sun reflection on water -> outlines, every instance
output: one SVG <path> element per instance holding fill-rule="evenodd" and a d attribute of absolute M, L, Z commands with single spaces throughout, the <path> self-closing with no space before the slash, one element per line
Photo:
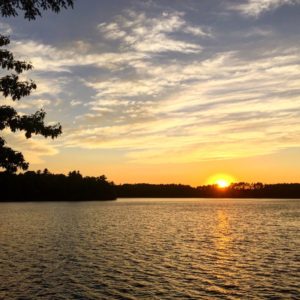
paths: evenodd
<path fill-rule="evenodd" d="M 218 210 L 217 212 L 216 229 L 216 238 L 215 242 L 216 244 L 216 248 L 220 250 L 224 250 L 227 249 L 230 242 L 231 241 L 230 230 L 229 218 L 227 212 L 226 212 L 222 210 Z"/>

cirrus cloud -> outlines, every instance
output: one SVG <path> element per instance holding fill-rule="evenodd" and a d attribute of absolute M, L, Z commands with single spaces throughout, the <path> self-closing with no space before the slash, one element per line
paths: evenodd
<path fill-rule="evenodd" d="M 140 52 L 150 52 L 154 53 L 169 52 L 196 53 L 201 52 L 202 48 L 198 43 L 192 43 L 185 40 L 180 40 L 171 35 L 179 32 L 192 35 L 196 37 L 206 37 L 211 36 L 211 33 L 198 26 L 193 26 L 185 21 L 182 13 L 177 12 L 173 13 L 164 13 L 159 17 L 150 18 L 143 13 L 138 13 L 134 11 L 128 11 L 125 16 L 118 16 L 114 22 L 106 23 L 100 23 L 97 27 L 106 39 L 119 40 L 122 42 L 122 48 L 133 49 Z"/>
<path fill-rule="evenodd" d="M 241 13 L 246 16 L 252 16 L 257 17 L 262 14 L 268 11 L 277 9 L 278 8 L 284 5 L 291 5 L 300 4 L 300 0 L 248 0 L 244 3 L 238 4 L 230 4 L 230 9 L 235 10 Z"/>

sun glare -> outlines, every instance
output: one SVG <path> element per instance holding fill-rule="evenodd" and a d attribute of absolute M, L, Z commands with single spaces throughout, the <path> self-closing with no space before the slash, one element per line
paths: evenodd
<path fill-rule="evenodd" d="M 223 179 L 220 179 L 216 181 L 216 183 L 219 188 L 225 188 L 229 186 L 230 184 L 227 180 Z"/>
<path fill-rule="evenodd" d="M 235 182 L 235 180 L 232 176 L 225 174 L 216 174 L 212 176 L 207 180 L 207 184 L 212 185 L 216 185 L 220 188 L 225 188 L 229 186 L 230 186 L 231 183 Z"/>

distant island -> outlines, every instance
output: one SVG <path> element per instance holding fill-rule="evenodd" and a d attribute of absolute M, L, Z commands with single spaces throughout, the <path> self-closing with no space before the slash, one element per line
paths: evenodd
<path fill-rule="evenodd" d="M 179 184 L 148 184 L 144 183 L 132 184 L 123 184 L 117 185 L 107 180 L 106 176 L 102 175 L 98 177 L 83 177 L 79 171 L 73 171 L 68 173 L 68 175 L 60 174 L 52 174 L 46 169 L 43 171 L 28 171 L 24 173 L 17 174 L 13 174 L 5 172 L 0 172 L 0 202 L 11 201 L 95 201 L 113 200 L 120 198 L 288 198 L 300 199 L 300 183 L 262 184 L 264 183 L 247 183 L 245 182 L 233 183 L 227 187 L 221 188 L 217 185 L 207 185 L 195 187 Z"/>

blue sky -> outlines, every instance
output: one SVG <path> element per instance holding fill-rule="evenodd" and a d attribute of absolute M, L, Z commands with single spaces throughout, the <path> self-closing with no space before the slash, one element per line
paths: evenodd
<path fill-rule="evenodd" d="M 6 132 L 6 139 L 25 154 L 33 169 L 48 167 L 53 173 L 78 169 L 87 175 L 107 174 L 111 180 L 119 182 L 181 182 L 195 185 L 205 183 L 208 177 L 219 172 L 229 174 L 238 180 L 250 181 L 257 180 L 268 182 L 299 181 L 300 131 L 300 105 L 299 88 L 300 75 L 299 56 L 300 0 L 253 0 L 237 1 L 229 0 L 115 1 L 77 0 L 73 10 L 64 11 L 57 15 L 48 12 L 40 19 L 29 22 L 20 17 L 1 20 L 0 27 L 3 33 L 11 34 L 11 48 L 18 58 L 31 61 L 35 70 L 25 73 L 26 77 L 36 80 L 38 88 L 32 95 L 14 104 L 21 112 L 30 113 L 41 107 L 47 111 L 47 122 L 60 122 L 63 126 L 63 135 L 54 141 L 38 137 L 28 140 L 24 139 L 23 134 L 12 135 Z M 12 104 L 8 99 L 3 101 Z"/>

